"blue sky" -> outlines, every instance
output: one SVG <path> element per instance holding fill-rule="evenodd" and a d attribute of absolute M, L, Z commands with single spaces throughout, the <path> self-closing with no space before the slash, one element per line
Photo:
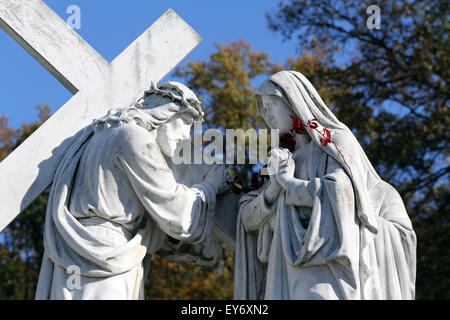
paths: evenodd
<path fill-rule="evenodd" d="M 287 57 L 296 55 L 295 41 L 283 42 L 281 36 L 268 29 L 265 14 L 277 8 L 278 0 L 168 0 L 164 1 L 148 0 L 109 1 L 103 0 L 45 0 L 44 2 L 66 21 L 70 15 L 65 12 L 70 5 L 78 5 L 81 10 L 81 30 L 75 30 L 107 60 L 111 61 L 119 54 L 168 9 L 172 8 L 200 34 L 204 40 L 182 63 L 191 60 L 206 60 L 211 53 L 215 51 L 214 43 L 226 43 L 244 38 L 255 50 L 269 53 L 272 61 L 284 63 Z M 0 104 L 0 115 L 5 114 L 9 117 L 11 126 L 18 127 L 23 123 L 37 120 L 36 104 L 49 104 L 54 112 L 71 97 L 70 93 L 50 74 L 11 38 L 0 28 L 0 46 L 1 50 L 0 63 L 0 94 L 2 98 Z"/>

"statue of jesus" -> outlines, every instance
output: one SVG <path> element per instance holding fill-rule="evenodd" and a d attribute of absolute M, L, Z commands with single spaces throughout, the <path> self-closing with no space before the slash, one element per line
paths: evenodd
<path fill-rule="evenodd" d="M 200 245 L 208 243 L 214 219 L 216 195 L 227 188 L 228 173 L 223 166 L 212 166 L 204 181 L 191 187 L 176 182 L 168 163 L 180 143 L 190 138 L 190 130 L 195 119 L 202 119 L 203 114 L 200 103 L 195 94 L 183 84 L 176 82 L 168 82 L 158 87 L 153 85 L 135 105 L 126 108 L 111 111 L 103 118 L 97 120 L 81 132 L 60 164 L 54 178 L 47 208 L 44 235 L 45 250 L 35 299 L 144 299 L 144 282 L 152 255 L 170 242 L 179 241 Z M 210 256 L 204 259 L 214 259 Z"/>

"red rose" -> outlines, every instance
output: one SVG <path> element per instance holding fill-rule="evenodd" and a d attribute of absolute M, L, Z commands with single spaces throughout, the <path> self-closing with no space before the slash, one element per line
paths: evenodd
<path fill-rule="evenodd" d="M 291 132 L 294 132 L 298 134 L 307 134 L 305 127 L 306 127 L 303 123 L 303 121 L 297 117 L 293 115 L 290 115 L 290 116 L 293 121 Z"/>
<path fill-rule="evenodd" d="M 313 130 L 317 128 L 318 126 L 317 121 L 316 123 L 317 119 L 315 118 L 311 120 L 308 120 L 307 126 L 308 130 L 312 131 Z"/>
<path fill-rule="evenodd" d="M 331 142 L 331 134 L 329 130 L 325 128 L 324 128 L 322 136 L 324 137 L 322 138 L 321 138 L 320 142 L 322 143 L 325 148 L 329 142 L 330 144 Z"/>
<path fill-rule="evenodd" d="M 291 152 L 293 153 L 295 149 L 296 142 L 292 135 L 288 133 L 287 133 L 280 137 L 280 144 L 279 142 L 280 147 L 286 148 L 287 149 Z"/>

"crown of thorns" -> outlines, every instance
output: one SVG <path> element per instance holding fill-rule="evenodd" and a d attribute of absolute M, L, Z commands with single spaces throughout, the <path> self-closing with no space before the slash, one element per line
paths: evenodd
<path fill-rule="evenodd" d="M 137 102 L 146 101 L 147 97 L 153 94 L 169 98 L 172 102 L 176 102 L 181 104 L 189 112 L 193 114 L 195 118 L 199 118 L 202 119 L 204 115 L 199 100 L 186 98 L 184 92 L 180 89 L 173 85 L 167 84 L 163 84 L 158 88 L 155 82 L 152 82 L 149 90 L 144 91 L 143 96 Z"/>

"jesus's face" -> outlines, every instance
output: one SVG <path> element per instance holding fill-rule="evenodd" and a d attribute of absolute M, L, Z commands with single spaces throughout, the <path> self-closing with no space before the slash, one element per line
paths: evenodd
<path fill-rule="evenodd" d="M 193 123 L 193 116 L 189 113 L 179 113 L 174 116 L 162 125 L 157 129 L 157 134 L 156 141 L 162 153 L 171 158 L 173 157 L 177 148 L 179 144 L 186 140 L 190 139 L 190 135 L 191 127 Z"/>

